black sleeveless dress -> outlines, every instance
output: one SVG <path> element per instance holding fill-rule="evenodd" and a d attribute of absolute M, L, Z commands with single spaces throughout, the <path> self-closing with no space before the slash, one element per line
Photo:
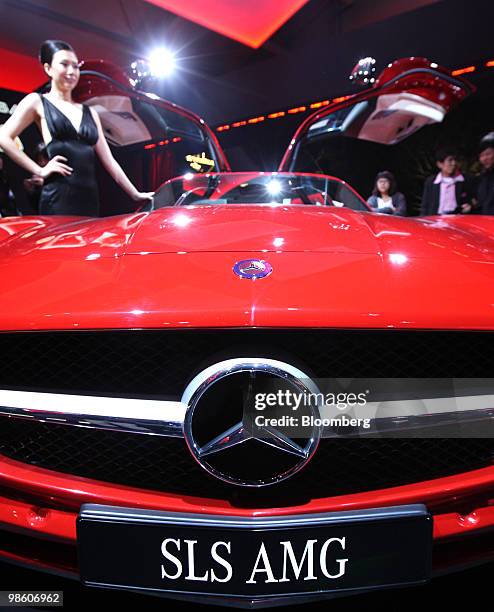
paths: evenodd
<path fill-rule="evenodd" d="M 81 124 L 78 133 L 66 115 L 40 93 L 47 124 L 52 139 L 47 146 L 48 159 L 61 155 L 68 159 L 66 163 L 74 170 L 70 176 L 53 173 L 45 179 L 40 198 L 39 211 L 41 215 L 65 215 L 98 216 L 99 212 L 99 200 L 97 183 L 95 173 L 95 155 L 94 146 L 98 139 L 98 129 L 88 107 L 84 104 Z"/>

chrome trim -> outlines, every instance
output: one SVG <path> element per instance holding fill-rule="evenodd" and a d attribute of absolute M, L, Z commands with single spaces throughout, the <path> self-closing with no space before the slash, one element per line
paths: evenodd
<path fill-rule="evenodd" d="M 214 364 L 201 372 L 189 383 L 184 392 L 181 399 L 182 403 L 189 405 L 193 396 L 199 389 L 209 378 L 214 376 L 216 381 L 217 375 L 226 376 L 232 373 L 242 371 L 249 371 L 255 369 L 261 371 L 268 371 L 276 376 L 282 377 L 306 380 L 307 384 L 302 388 L 307 388 L 312 393 L 321 393 L 317 386 L 309 376 L 297 368 L 289 364 L 276 360 L 259 357 L 255 358 L 247 357 L 230 359 Z"/>
<path fill-rule="evenodd" d="M 383 434 L 389 434 L 393 433 L 395 438 L 418 437 L 429 437 L 435 433 L 435 428 L 453 426 L 447 433 L 443 433 L 442 437 L 453 438 L 494 438 L 494 408 L 477 409 L 415 415 L 397 417 L 377 418 L 371 421 L 371 427 L 368 433 L 363 435 L 379 437 Z M 421 436 L 413 433 L 421 430 L 424 432 Z"/>
<path fill-rule="evenodd" d="M 228 376 L 242 372 L 262 372 L 288 381 L 301 393 L 319 394 L 320 392 L 314 381 L 305 373 L 291 365 L 277 360 L 258 358 L 238 358 L 227 360 L 214 364 L 198 374 L 188 385 L 181 399 L 182 403 L 188 405 L 184 423 L 184 436 L 190 452 L 199 465 L 206 471 L 217 478 L 228 483 L 246 487 L 261 487 L 275 484 L 291 476 L 303 468 L 310 460 L 316 451 L 323 429 L 317 424 L 305 429 L 303 437 L 306 441 L 303 447 L 274 427 L 256 427 L 256 431 L 263 430 L 264 436 L 258 436 L 248 427 L 245 413 L 239 422 L 222 432 L 203 446 L 199 445 L 195 438 L 192 425 L 195 411 L 203 394 L 212 386 Z M 217 470 L 207 457 L 212 453 L 217 454 L 231 447 L 253 439 L 274 448 L 276 453 L 285 452 L 298 457 L 298 461 L 289 469 L 265 479 L 243 480 L 232 474 Z M 312 417 L 319 417 L 318 406 L 311 406 Z"/>
<path fill-rule="evenodd" d="M 487 408 L 494 408 L 494 395 L 490 394 L 484 394 L 480 395 L 458 396 L 443 397 L 423 398 L 404 400 L 393 400 L 378 402 L 368 402 L 364 410 L 367 412 L 374 410 L 376 414 L 375 418 L 382 418 L 439 414 L 450 412 L 459 412 L 477 410 L 483 410 Z"/>
<path fill-rule="evenodd" d="M 200 373 L 187 387 L 180 401 L 171 401 L 17 391 L 0 390 L 0 417 L 20 418 L 90 428 L 169 437 L 183 437 L 183 426 L 188 405 L 193 393 L 192 383 L 203 384 L 216 370 L 217 364 Z M 483 395 L 376 402 L 369 402 L 365 407 L 357 407 L 343 413 L 328 410 L 325 406 L 319 408 L 321 419 L 344 415 L 350 417 L 371 419 L 370 430 L 361 430 L 353 435 L 374 436 L 393 431 L 399 436 L 420 428 L 430 428 L 450 424 L 468 424 L 482 419 L 494 429 L 494 395 Z M 231 368 L 239 362 L 249 366 L 262 363 L 280 363 L 273 360 L 242 359 L 221 362 Z M 326 438 L 340 437 L 331 427 L 323 427 L 321 437 Z M 487 427 L 476 436 L 469 433 L 468 437 L 494 437 L 494 432 Z M 288 372 L 294 375 L 301 374 L 300 370 L 286 364 Z M 307 384 L 311 381 L 306 377 Z"/>
<path fill-rule="evenodd" d="M 0 416 L 29 419 L 37 421 L 98 429 L 113 430 L 132 433 L 173 437 L 183 437 L 182 429 L 186 408 L 181 402 L 110 397 L 44 393 L 4 390 L 0 390 Z"/>
<path fill-rule="evenodd" d="M 494 437 L 494 395 L 487 394 L 458 397 L 429 398 L 408 400 L 396 400 L 377 402 L 369 402 L 364 406 L 357 406 L 347 411 L 340 412 L 327 406 L 320 408 L 321 418 L 337 418 L 345 414 L 349 418 L 370 419 L 371 426 L 368 430 L 360 429 L 356 432 L 347 435 L 377 437 L 384 433 L 394 432 L 397 437 L 406 437 L 407 433 L 414 430 L 423 429 L 433 433 L 434 428 L 447 425 L 458 425 L 458 432 L 450 432 L 447 437 L 469 437 L 490 438 Z M 461 427 L 481 421 L 485 424 L 484 428 L 475 435 L 470 429 L 467 435 L 462 435 Z M 337 436 L 332 426 L 324 426 L 322 438 L 331 438 Z M 425 430 L 423 438 L 428 436 Z"/>
<path fill-rule="evenodd" d="M 276 528 L 310 527 L 335 523 L 341 523 L 382 520 L 430 515 L 425 505 L 418 504 L 318 513 L 299 514 L 282 516 L 250 517 L 244 516 L 201 514 L 186 513 L 94 504 L 82 504 L 79 519 L 87 520 L 161 524 L 165 523 L 180 526 L 189 526 L 205 528 L 261 529 Z"/>

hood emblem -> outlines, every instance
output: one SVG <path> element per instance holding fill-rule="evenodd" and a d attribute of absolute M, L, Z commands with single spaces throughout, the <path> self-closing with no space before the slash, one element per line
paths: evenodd
<path fill-rule="evenodd" d="M 246 259 L 235 263 L 233 270 L 235 274 L 241 278 L 251 279 L 253 280 L 266 277 L 273 271 L 273 269 L 270 263 L 266 261 L 258 259 Z"/>

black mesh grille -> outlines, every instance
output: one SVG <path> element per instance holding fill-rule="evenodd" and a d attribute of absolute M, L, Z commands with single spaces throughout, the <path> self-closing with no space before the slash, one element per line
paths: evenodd
<path fill-rule="evenodd" d="M 336 377 L 426 377 L 491 377 L 494 358 L 494 334 L 479 332 L 420 332 L 398 331 L 251 330 L 205 330 L 67 332 L 7 333 L 0 334 L 0 387 L 92 393 L 123 394 L 168 397 L 180 397 L 188 381 L 205 367 L 220 360 L 233 357 L 260 356 L 287 361 L 317 378 Z"/>
<path fill-rule="evenodd" d="M 260 491 L 240 489 L 226 484 L 210 476 L 197 465 L 189 452 L 183 439 L 137 435 L 2 418 L 0 422 L 0 453 L 27 463 L 98 480 L 187 495 L 229 500 L 242 505 L 269 503 L 301 503 L 309 499 L 399 485 L 430 479 L 483 467 L 494 463 L 494 439 L 323 439 L 314 457 L 305 469 L 286 481 Z"/>
<path fill-rule="evenodd" d="M 179 398 L 189 380 L 207 365 L 229 357 L 260 356 L 287 361 L 315 377 L 490 377 L 494 355 L 493 334 L 477 332 L 326 331 L 310 330 L 233 330 L 133 331 L 0 333 L 0 388 L 5 388 Z M 88 478 L 174 493 L 225 499 L 243 506 L 300 503 L 308 499 L 410 483 L 476 469 L 493 463 L 493 439 L 323 439 L 315 456 L 306 468 L 286 482 L 256 491 L 227 485 L 209 476 L 193 461 L 183 440 L 135 435 L 2 418 L 0 422 L 0 453 L 24 462 Z"/>

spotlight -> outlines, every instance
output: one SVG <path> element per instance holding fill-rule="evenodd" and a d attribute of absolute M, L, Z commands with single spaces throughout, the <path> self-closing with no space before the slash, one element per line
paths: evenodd
<path fill-rule="evenodd" d="M 268 192 L 271 196 L 275 196 L 279 194 L 280 193 L 282 189 L 281 185 L 279 181 L 275 179 L 274 179 L 267 183 L 266 188 Z"/>
<path fill-rule="evenodd" d="M 150 86 L 153 80 L 164 78 L 169 76 L 174 72 L 176 65 L 174 53 L 164 48 L 157 48 L 149 54 L 148 59 L 136 59 L 130 65 L 130 69 L 128 72 L 132 86 L 139 88 L 145 87 L 146 88 Z"/>
<path fill-rule="evenodd" d="M 176 226 L 181 227 L 187 227 L 191 222 L 191 218 L 186 215 L 182 213 L 179 213 L 172 218 L 172 221 Z"/>
<path fill-rule="evenodd" d="M 130 73 L 132 77 L 133 85 L 139 83 L 150 76 L 150 70 L 149 63 L 145 60 L 139 59 L 132 62 L 130 66 Z"/>
<path fill-rule="evenodd" d="M 164 48 L 158 48 L 151 52 L 149 56 L 149 66 L 151 75 L 158 78 L 166 77 L 172 74 L 176 68 L 175 56 L 172 52 Z"/>
<path fill-rule="evenodd" d="M 349 78 L 353 83 L 360 84 L 366 84 L 375 82 L 375 77 L 373 76 L 375 72 L 375 66 L 376 60 L 371 57 L 367 57 L 359 60 L 352 70 L 351 74 Z"/>
<path fill-rule="evenodd" d="M 393 253 L 389 254 L 389 260 L 394 264 L 401 265 L 405 264 L 408 260 L 408 258 L 406 255 L 399 253 Z"/>

